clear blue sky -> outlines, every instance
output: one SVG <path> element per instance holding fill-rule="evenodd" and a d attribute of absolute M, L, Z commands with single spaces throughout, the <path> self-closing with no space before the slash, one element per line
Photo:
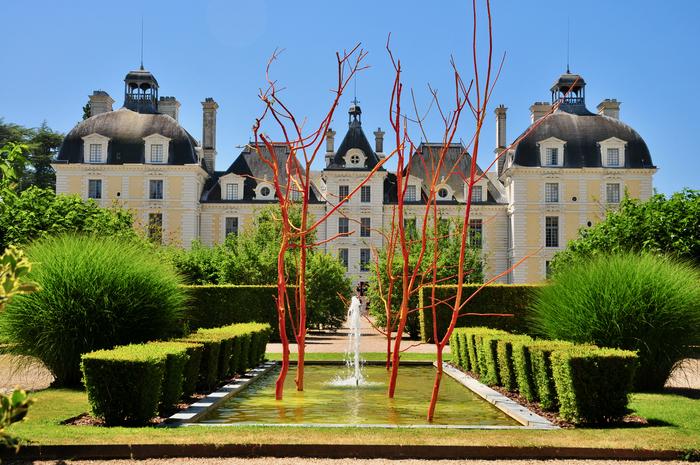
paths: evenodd
<path fill-rule="evenodd" d="M 414 88 L 424 103 L 427 82 L 447 95 L 450 89 L 449 55 L 453 54 L 468 76 L 471 15 L 465 1 L 262 1 L 213 0 L 200 2 L 170 1 L 137 2 L 80 0 L 68 2 L 3 0 L 0 4 L 0 19 L 3 29 L 0 82 L 0 118 L 23 125 L 37 126 L 45 119 L 52 128 L 66 133 L 81 117 L 81 109 L 93 89 L 104 89 L 122 106 L 124 74 L 139 65 L 141 15 L 145 23 L 145 65 L 160 81 L 160 95 L 174 95 L 181 101 L 181 122 L 197 139 L 201 137 L 201 101 L 210 95 L 219 102 L 217 169 L 224 169 L 249 139 L 251 124 L 261 109 L 256 90 L 263 85 L 265 61 L 276 47 L 286 48 L 275 74 L 286 88 L 287 101 L 300 113 L 315 122 L 326 111 L 335 74 L 334 52 L 360 42 L 370 53 L 366 61 L 371 67 L 359 77 L 357 85 L 367 136 L 378 126 L 387 127 L 387 111 L 392 72 L 383 46 L 390 31 L 394 50 L 404 63 L 406 85 Z M 592 111 L 602 98 L 616 98 L 622 102 L 621 117 L 644 137 L 659 168 L 654 183 L 659 192 L 670 193 L 685 186 L 699 189 L 700 153 L 694 141 L 700 134 L 700 124 L 696 114 L 700 70 L 699 33 L 700 2 L 693 0 L 662 2 L 647 0 L 592 0 L 584 2 L 493 0 L 496 54 L 507 53 L 505 68 L 493 96 L 492 105 L 503 103 L 508 107 L 508 137 L 510 141 L 528 126 L 530 103 L 549 99 L 549 86 L 566 68 L 567 17 L 570 23 L 571 70 L 587 80 L 587 105 Z M 483 139 L 489 150 L 482 153 L 480 164 L 485 166 L 495 140 L 493 120 L 490 116 Z M 340 137 L 345 132 L 347 106 L 353 95 L 348 93 L 333 124 Z M 468 124 L 460 134 L 468 139 Z"/>

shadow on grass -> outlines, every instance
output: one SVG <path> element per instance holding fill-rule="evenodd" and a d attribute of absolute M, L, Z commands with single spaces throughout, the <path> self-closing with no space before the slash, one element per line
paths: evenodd
<path fill-rule="evenodd" d="M 679 395 L 691 399 L 700 399 L 700 389 L 691 388 L 671 387 L 666 387 L 663 392 L 665 393 Z"/>

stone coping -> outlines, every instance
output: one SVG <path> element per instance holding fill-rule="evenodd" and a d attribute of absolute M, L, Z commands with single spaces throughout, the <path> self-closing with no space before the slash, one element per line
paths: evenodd
<path fill-rule="evenodd" d="M 559 427 L 540 415 L 538 415 L 516 402 L 450 365 L 443 363 L 443 369 L 445 373 L 508 415 L 529 429 L 560 429 Z"/>

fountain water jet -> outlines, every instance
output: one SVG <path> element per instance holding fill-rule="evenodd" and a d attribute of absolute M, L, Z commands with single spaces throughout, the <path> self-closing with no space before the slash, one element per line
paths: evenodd
<path fill-rule="evenodd" d="M 352 373 L 347 378 L 334 380 L 331 384 L 337 386 L 359 386 L 365 384 L 366 382 L 362 373 L 362 362 L 360 356 L 361 324 L 361 303 L 358 297 L 353 296 L 351 302 L 348 312 L 348 323 L 349 327 L 348 346 L 345 356 L 346 364 Z"/>

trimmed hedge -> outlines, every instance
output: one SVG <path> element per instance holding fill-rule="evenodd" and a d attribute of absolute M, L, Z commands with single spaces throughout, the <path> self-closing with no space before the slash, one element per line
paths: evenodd
<path fill-rule="evenodd" d="M 177 342 L 153 342 L 148 344 L 149 347 L 161 348 L 166 355 L 166 369 L 164 378 L 161 405 L 161 414 L 175 406 L 178 402 L 185 394 L 187 389 L 188 395 L 194 392 L 202 350 L 201 344 Z"/>
<path fill-rule="evenodd" d="M 209 389 L 236 371 L 242 372 L 257 365 L 263 358 L 271 330 L 268 324 L 253 323 L 232 325 L 220 328 L 202 329 L 185 339 L 167 342 L 154 342 L 136 345 L 122 346 L 109 350 L 97 351 L 83 355 L 81 367 L 92 410 L 95 415 L 104 419 L 107 425 L 132 424 L 145 424 L 158 413 L 168 412 L 185 394 L 190 394 L 199 381 L 199 386 Z"/>
<path fill-rule="evenodd" d="M 216 328 L 238 323 L 268 323 L 272 331 L 272 339 L 279 340 L 277 311 L 275 303 L 277 295 L 277 285 L 190 285 L 185 287 L 190 296 L 190 304 L 186 312 L 186 318 L 191 330 L 202 328 Z"/>
<path fill-rule="evenodd" d="M 502 330 L 516 334 L 527 334 L 529 329 L 527 320 L 530 312 L 529 308 L 535 297 L 535 291 L 543 285 L 516 285 L 495 284 L 484 287 L 459 313 L 500 313 L 515 314 L 511 317 L 471 316 L 467 315 L 458 318 L 457 327 L 485 327 Z M 431 342 L 433 333 L 433 320 L 430 308 L 431 288 L 427 286 L 420 289 L 418 294 L 419 308 L 424 309 L 418 312 L 420 324 L 421 338 L 424 342 Z M 451 318 L 451 308 L 446 303 L 437 306 L 438 330 L 438 335 L 444 334 Z M 437 287 L 436 298 L 443 300 L 455 295 L 457 285 L 442 285 Z M 482 284 L 468 284 L 463 286 L 465 298 L 472 294 Z"/>
<path fill-rule="evenodd" d="M 635 352 L 616 349 L 605 349 L 589 347 L 576 347 L 565 350 L 555 350 L 551 355 L 552 371 L 560 406 L 559 413 L 562 418 L 575 424 L 588 423 L 601 423 L 619 420 L 627 413 L 628 395 L 632 387 L 638 358 Z"/>
<path fill-rule="evenodd" d="M 523 335 L 509 335 L 499 337 L 497 341 L 497 354 L 499 377 L 502 386 L 509 391 L 514 392 L 518 392 L 518 383 L 514 367 L 513 348 L 513 342 L 519 342 L 528 343 L 532 341 L 531 337 Z"/>
<path fill-rule="evenodd" d="M 128 345 L 109 350 L 97 351 L 82 355 L 81 367 L 91 409 L 94 415 L 103 419 L 107 425 L 145 424 L 158 413 L 158 407 L 162 392 L 166 369 L 166 355 L 161 347 L 147 345 Z"/>
<path fill-rule="evenodd" d="M 555 411 L 558 406 L 558 401 L 552 373 L 551 358 L 551 354 L 556 350 L 567 350 L 573 348 L 573 344 L 562 341 L 544 341 L 535 343 L 529 345 L 530 356 L 533 378 L 539 402 L 541 406 L 544 410 Z"/>
<path fill-rule="evenodd" d="M 476 328 L 456 328 L 450 339 L 453 363 L 476 374 L 484 384 L 499 385 L 512 392 L 518 392 L 529 401 L 539 400 L 542 409 L 553 411 L 558 407 L 561 418 L 574 423 L 597 423 L 615 420 L 624 417 L 638 356 L 633 352 L 611 349 L 601 349 L 591 345 L 577 345 L 564 341 L 534 340 L 528 336 L 511 334 L 493 329 L 480 327 Z"/>

